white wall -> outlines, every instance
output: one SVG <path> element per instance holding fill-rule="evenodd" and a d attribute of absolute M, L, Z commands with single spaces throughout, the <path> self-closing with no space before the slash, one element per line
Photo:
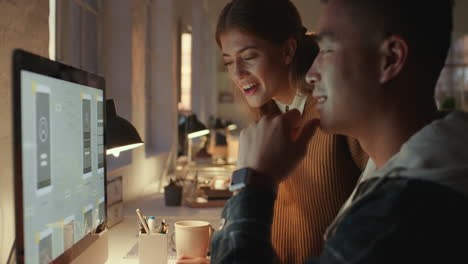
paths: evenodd
<path fill-rule="evenodd" d="M 48 32 L 49 0 L 17 0 L 15 1 L 0 1 L 0 118 L 1 122 L 0 129 L 0 240 L 0 263 L 5 263 L 13 242 L 15 229 L 14 218 L 13 182 L 12 129 L 12 98 L 11 78 L 12 74 L 11 69 L 11 57 L 13 48 L 21 48 L 26 50 L 43 56 L 48 58 L 48 43 L 49 37 Z"/>

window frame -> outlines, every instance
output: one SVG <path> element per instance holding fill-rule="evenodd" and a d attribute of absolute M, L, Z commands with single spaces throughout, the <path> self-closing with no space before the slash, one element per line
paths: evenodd
<path fill-rule="evenodd" d="M 56 21 L 55 42 L 55 56 L 57 61 L 91 72 L 102 75 L 103 70 L 102 61 L 102 32 L 103 28 L 102 23 L 102 0 L 96 0 L 97 4 L 97 8 L 93 7 L 84 0 L 58 0 L 56 3 L 56 13 L 55 17 Z M 95 71 L 86 66 L 86 42 L 88 41 L 86 38 L 86 23 L 85 14 L 87 13 L 96 16 L 96 37 L 94 46 L 96 47 L 95 65 Z M 75 24 L 70 22 L 72 18 L 70 5 L 75 4 L 79 7 L 79 14 L 78 23 Z M 77 31 L 79 36 L 78 50 L 72 50 L 69 45 L 69 43 L 75 40 Z M 73 57 L 77 52 L 79 52 L 77 62 Z M 78 24 L 80 28 L 76 28 Z"/>

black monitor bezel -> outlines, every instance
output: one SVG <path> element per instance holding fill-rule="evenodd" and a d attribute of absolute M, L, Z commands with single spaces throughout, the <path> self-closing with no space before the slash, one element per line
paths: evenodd
<path fill-rule="evenodd" d="M 24 70 L 58 79 L 99 89 L 103 91 L 104 107 L 103 111 L 104 119 L 104 153 L 106 153 L 106 135 L 105 130 L 106 126 L 105 87 L 105 81 L 103 77 L 54 61 L 48 59 L 20 49 L 14 49 L 12 57 L 12 70 L 13 80 L 12 85 L 13 89 L 12 96 L 13 134 L 14 191 L 15 203 L 15 211 L 16 255 L 17 263 L 21 264 L 25 262 L 24 255 L 23 206 L 22 157 L 21 110 L 21 71 Z M 88 234 L 54 260 L 54 263 L 68 263 L 79 255 L 90 245 L 96 240 L 96 236 Z M 105 199 L 104 203 L 105 207 L 104 213 L 105 217 L 104 222 L 105 227 L 108 219 L 107 212 L 107 192 L 106 188 L 107 168 L 106 159 L 104 159 L 104 187 Z M 64 72 L 69 73 L 64 76 Z"/>

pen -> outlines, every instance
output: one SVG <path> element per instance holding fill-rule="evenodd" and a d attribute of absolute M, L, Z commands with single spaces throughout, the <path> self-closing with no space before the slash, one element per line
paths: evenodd
<path fill-rule="evenodd" d="M 140 209 L 136 209 L 136 212 L 144 228 L 146 233 L 149 234 L 150 232 L 145 220 L 144 219 L 141 213 Z"/>
<path fill-rule="evenodd" d="M 137 222 L 139 229 L 139 230 L 142 234 L 145 233 L 145 230 L 140 220 L 138 219 L 137 218 Z"/>
<path fill-rule="evenodd" d="M 165 219 L 163 219 L 163 220 L 160 224 L 159 228 L 158 229 L 158 233 L 166 234 L 168 230 L 169 226 L 169 225 L 165 223 Z"/>
<path fill-rule="evenodd" d="M 166 227 L 165 220 L 164 218 L 160 224 L 159 231 L 159 233 L 163 233 L 164 235 Z"/>

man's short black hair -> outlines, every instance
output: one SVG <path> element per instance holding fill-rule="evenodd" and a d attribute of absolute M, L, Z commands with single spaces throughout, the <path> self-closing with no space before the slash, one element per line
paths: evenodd
<path fill-rule="evenodd" d="M 343 0 L 339 0 L 349 8 L 354 19 L 362 22 L 386 36 L 395 35 L 399 35 L 407 41 L 409 46 L 409 55 L 413 62 L 418 72 L 418 76 L 427 80 L 424 84 L 435 86 L 440 72 L 444 65 L 447 56 L 451 41 L 451 36 L 453 25 L 453 0 Z M 330 0 L 321 0 L 327 4 Z"/>

